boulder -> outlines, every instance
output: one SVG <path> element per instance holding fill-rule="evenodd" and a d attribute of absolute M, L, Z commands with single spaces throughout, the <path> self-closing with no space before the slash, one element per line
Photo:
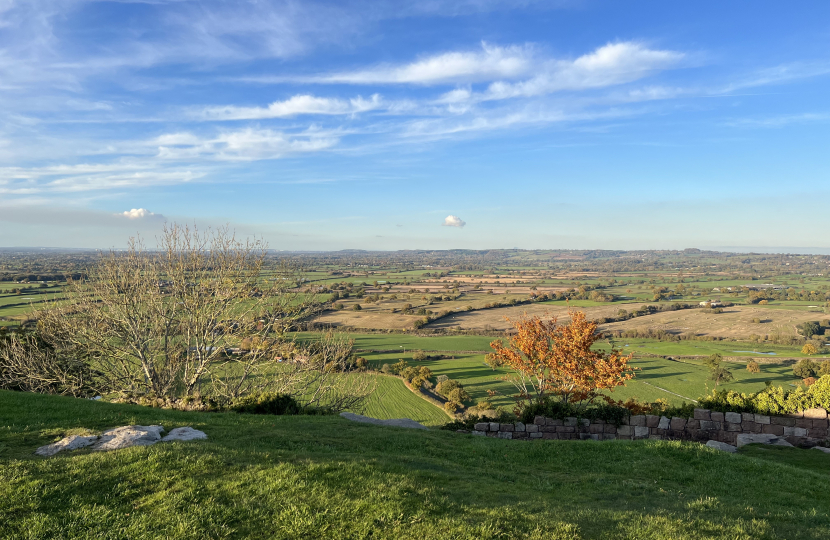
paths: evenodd
<path fill-rule="evenodd" d="M 793 446 L 782 438 L 773 434 L 742 433 L 737 435 L 737 447 L 739 448 L 748 444 L 762 444 L 784 446 Z"/>
<path fill-rule="evenodd" d="M 382 420 L 347 412 L 342 412 L 340 416 L 351 421 L 377 425 L 397 427 L 417 429 L 428 429 L 427 427 L 413 420 L 406 418 Z"/>
<path fill-rule="evenodd" d="M 66 437 L 55 443 L 39 447 L 35 452 L 35 454 L 46 457 L 52 456 L 64 450 L 74 450 L 90 446 L 98 440 L 98 436 L 86 436 L 73 435 Z"/>
<path fill-rule="evenodd" d="M 145 426 L 131 425 L 111 429 L 102 433 L 97 443 L 93 445 L 92 449 L 96 451 L 106 451 L 120 449 L 135 446 L 149 446 L 161 440 L 161 434 L 164 430 L 162 426 L 158 425 Z"/>
<path fill-rule="evenodd" d="M 718 441 L 713 440 L 709 440 L 706 444 L 706 446 L 717 450 L 733 453 L 737 452 L 737 447 L 729 444 Z"/>
<path fill-rule="evenodd" d="M 818 450 L 827 454 L 830 454 L 830 448 L 824 447 L 816 446 L 812 448 Z"/>
<path fill-rule="evenodd" d="M 179 427 L 171 430 L 168 435 L 162 438 L 160 442 L 185 441 L 207 439 L 207 435 L 203 432 L 189 427 Z"/>

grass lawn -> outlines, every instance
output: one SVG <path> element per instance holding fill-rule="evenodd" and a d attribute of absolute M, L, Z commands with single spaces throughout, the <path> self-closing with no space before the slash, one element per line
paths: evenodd
<path fill-rule="evenodd" d="M 829 456 L 811 450 L 750 448 L 738 455 L 720 453 L 697 444 L 659 441 L 506 441 L 440 431 L 420 431 L 355 424 L 338 417 L 277 417 L 168 411 L 40 395 L 0 392 L 0 538 L 180 539 L 189 538 L 431 538 L 476 539 L 515 538 L 556 539 L 822 539 L 830 536 Z M 161 423 L 167 429 L 188 424 L 207 433 L 210 440 L 140 447 L 101 454 L 84 451 L 48 458 L 35 457 L 32 450 L 76 429 L 102 430 L 116 425 Z"/>

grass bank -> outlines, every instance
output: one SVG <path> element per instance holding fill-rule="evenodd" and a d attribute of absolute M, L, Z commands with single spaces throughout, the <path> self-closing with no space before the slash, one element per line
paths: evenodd
<path fill-rule="evenodd" d="M 474 539 L 516 538 L 559 539 L 817 539 L 830 537 L 830 494 L 825 487 L 830 476 L 830 457 L 815 451 L 793 449 L 751 450 L 742 455 L 721 454 L 696 444 L 655 441 L 549 441 L 534 443 L 488 439 L 440 431 L 413 431 L 351 423 L 338 417 L 275 417 L 171 411 L 0 391 L 0 538 L 183 538 L 435 538 Z M 99 454 L 86 451 L 42 459 L 31 454 L 36 447 L 80 428 L 99 430 L 129 423 L 162 423 L 167 429 L 188 424 L 209 434 L 208 441 L 159 445 Z"/>

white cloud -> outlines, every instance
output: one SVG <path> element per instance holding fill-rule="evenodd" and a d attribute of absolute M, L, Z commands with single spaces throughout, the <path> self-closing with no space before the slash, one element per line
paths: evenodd
<path fill-rule="evenodd" d="M 161 217 L 143 208 L 139 208 L 137 209 L 133 209 L 124 212 L 120 214 L 129 219 L 140 219 L 152 217 Z"/>
<path fill-rule="evenodd" d="M 330 115 L 345 115 L 361 113 L 377 109 L 382 106 L 381 99 L 377 93 L 367 100 L 360 96 L 348 100 L 340 99 L 317 97 L 310 95 L 296 95 L 284 101 L 275 101 L 267 107 L 244 107 L 230 106 L 208 107 L 201 111 L 198 115 L 203 120 L 233 120 L 282 118 L 305 114 Z"/>
<path fill-rule="evenodd" d="M 466 224 L 466 222 L 462 220 L 458 217 L 454 215 L 448 215 L 444 221 L 443 226 L 448 226 L 452 227 L 463 228 Z"/>
<path fill-rule="evenodd" d="M 572 61 L 553 60 L 540 67 L 540 73 L 529 79 L 514 83 L 499 81 L 492 83 L 479 99 L 486 100 L 536 96 L 564 90 L 580 90 L 618 85 L 641 79 L 656 71 L 674 66 L 683 58 L 684 54 L 674 51 L 650 49 L 636 42 L 622 42 L 608 44 L 597 49 Z"/>
<path fill-rule="evenodd" d="M 528 46 L 515 46 L 502 47 L 481 43 L 482 51 L 454 51 L 426 57 L 403 66 L 383 65 L 364 70 L 323 75 L 303 79 L 309 82 L 359 84 L 423 84 L 427 85 L 460 82 L 477 82 L 503 78 L 513 79 L 528 74 L 534 65 L 532 48 Z"/>
<path fill-rule="evenodd" d="M 200 137 L 190 134 L 177 133 L 173 144 L 161 144 L 158 148 L 158 158 L 178 160 L 204 158 L 221 161 L 244 161 L 270 159 L 277 159 L 288 155 L 306 153 L 325 150 L 336 145 L 340 139 L 332 132 L 313 129 L 294 134 L 267 129 L 246 128 L 241 130 L 223 132 L 211 137 Z"/>

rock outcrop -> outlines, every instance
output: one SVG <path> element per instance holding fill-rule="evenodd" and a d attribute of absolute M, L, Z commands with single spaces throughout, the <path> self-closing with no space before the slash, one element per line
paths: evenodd
<path fill-rule="evenodd" d="M 66 437 L 55 443 L 38 448 L 34 454 L 46 457 L 53 456 L 59 452 L 90 447 L 94 451 L 108 451 L 137 446 L 149 446 L 159 442 L 169 442 L 207 439 L 207 435 L 203 432 L 189 427 L 182 427 L 171 430 L 169 434 L 162 439 L 161 434 L 166 430 L 160 425 L 143 426 L 131 425 L 114 428 L 106 431 L 99 435 L 85 436 L 73 435 Z"/>

